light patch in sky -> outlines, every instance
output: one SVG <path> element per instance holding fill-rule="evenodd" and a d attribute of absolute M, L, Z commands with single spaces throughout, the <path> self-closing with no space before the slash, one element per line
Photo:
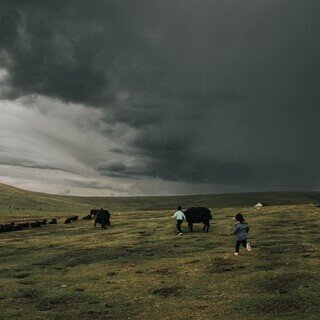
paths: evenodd
<path fill-rule="evenodd" d="M 127 156 L 116 154 L 109 150 L 120 146 L 99 132 L 103 128 L 104 124 L 100 122 L 101 111 L 97 109 L 89 109 L 79 105 L 71 104 L 67 107 L 59 101 L 37 96 L 38 97 L 26 97 L 13 101 L 4 100 L 0 102 L 1 107 L 0 130 L 0 180 L 33 190 L 60 193 L 68 188 L 70 194 L 85 194 L 98 195 L 102 192 L 107 195 L 113 194 L 126 193 L 126 184 L 121 182 L 125 187 L 120 187 L 119 182 L 114 179 L 102 177 L 94 169 L 97 164 L 105 160 L 118 160 L 125 161 Z"/>

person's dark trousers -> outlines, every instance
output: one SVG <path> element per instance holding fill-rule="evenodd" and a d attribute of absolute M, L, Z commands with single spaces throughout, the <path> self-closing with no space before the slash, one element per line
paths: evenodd
<path fill-rule="evenodd" d="M 181 219 L 177 220 L 177 228 L 180 234 L 182 232 L 181 229 L 181 225 L 183 221 L 184 220 L 179 220 Z"/>
<path fill-rule="evenodd" d="M 246 248 L 247 240 L 248 239 L 243 239 L 245 240 L 240 240 L 236 242 L 236 251 L 234 252 L 239 252 L 240 247 L 241 243 L 243 247 Z"/>

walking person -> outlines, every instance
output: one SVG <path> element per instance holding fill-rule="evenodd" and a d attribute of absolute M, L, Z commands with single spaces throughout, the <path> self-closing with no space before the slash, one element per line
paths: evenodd
<path fill-rule="evenodd" d="M 241 213 L 238 213 L 233 219 L 237 220 L 237 222 L 234 226 L 231 235 L 234 235 L 236 238 L 236 246 L 235 250 L 234 255 L 237 256 L 239 255 L 240 245 L 241 245 L 249 251 L 252 251 L 251 246 L 249 242 L 247 241 L 248 239 L 249 227 Z"/>
<path fill-rule="evenodd" d="M 184 214 L 181 210 L 183 209 L 181 208 L 183 207 L 179 206 L 178 205 L 177 210 L 173 216 L 172 215 L 172 219 L 176 219 L 177 224 L 176 224 L 178 231 L 178 235 L 182 235 L 181 226 L 181 225 L 184 219 L 185 221 L 186 219 L 186 218 Z"/>

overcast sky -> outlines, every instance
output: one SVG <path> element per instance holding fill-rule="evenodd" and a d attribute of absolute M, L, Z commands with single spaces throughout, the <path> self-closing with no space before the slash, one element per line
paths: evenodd
<path fill-rule="evenodd" d="M 271 190 L 320 190 L 320 144 L 318 124 L 320 120 L 320 2 L 316 0 L 219 0 L 134 0 L 60 0 L 0 0 L 0 181 L 31 190 L 63 194 L 94 195 L 120 195 L 216 193 Z"/>

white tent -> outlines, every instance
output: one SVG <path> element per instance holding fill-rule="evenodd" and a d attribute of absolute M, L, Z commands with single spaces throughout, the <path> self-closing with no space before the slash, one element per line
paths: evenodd
<path fill-rule="evenodd" d="M 258 208 L 259 208 L 263 206 L 263 204 L 259 202 L 254 206 Z"/>

